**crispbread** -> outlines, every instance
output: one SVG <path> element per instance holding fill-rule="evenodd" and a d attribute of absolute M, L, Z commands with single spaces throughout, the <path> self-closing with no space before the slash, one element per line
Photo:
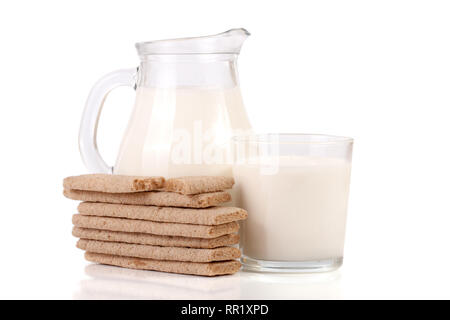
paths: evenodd
<path fill-rule="evenodd" d="M 122 256 L 134 257 L 158 260 L 182 261 L 199 262 L 205 262 L 222 261 L 235 259 L 240 257 L 240 253 L 239 249 L 232 247 L 222 247 L 211 249 L 185 248 L 179 247 L 168 247 L 144 245 L 133 244 L 80 239 L 77 243 L 77 248 L 90 252 Z"/>
<path fill-rule="evenodd" d="M 130 176 L 106 174 L 84 174 L 86 175 L 73 176 L 65 178 L 63 182 L 64 189 L 68 189 L 115 193 L 127 193 L 156 190 L 163 187 L 165 179 L 162 177 L 150 177 Z"/>
<path fill-rule="evenodd" d="M 219 275 L 232 274 L 236 272 L 240 269 L 241 265 L 237 260 L 205 263 L 172 261 L 163 261 L 139 258 L 135 258 L 109 255 L 87 252 L 85 254 L 85 259 L 92 262 L 116 266 L 134 269 L 149 270 L 185 274 L 209 276 L 215 276 Z"/>
<path fill-rule="evenodd" d="M 218 176 L 189 176 L 185 177 L 173 178 L 167 180 L 165 184 L 164 189 L 171 192 L 177 192 L 183 194 L 199 194 L 209 192 L 213 192 L 222 191 L 227 189 L 231 189 L 234 184 L 234 180 L 232 177 Z"/>
<path fill-rule="evenodd" d="M 200 238 L 215 238 L 227 234 L 233 233 L 238 231 L 239 227 L 238 223 L 234 222 L 213 226 L 201 225 L 158 222 L 107 217 L 85 216 L 76 213 L 72 219 L 73 224 L 78 227 L 115 231 L 126 232 L 147 233 L 159 235 L 165 235 L 189 237 Z"/>
<path fill-rule="evenodd" d="M 216 225 L 241 220 L 247 218 L 247 212 L 243 209 L 232 207 L 212 207 L 204 209 L 181 208 L 173 207 L 141 206 L 143 205 L 127 205 L 103 203 L 83 202 L 78 205 L 78 212 L 83 215 L 98 216 L 105 216 L 132 219 L 165 222 L 212 225 Z"/>
<path fill-rule="evenodd" d="M 202 248 L 207 249 L 237 244 L 239 241 L 239 234 L 229 234 L 214 238 L 209 239 L 199 238 L 194 238 L 175 236 L 169 236 L 155 235 L 143 233 L 132 233 L 112 231 L 74 227 L 72 232 L 73 236 L 84 239 L 117 242 L 160 246 L 177 247 Z"/>
<path fill-rule="evenodd" d="M 70 199 L 93 202 L 140 205 L 169 206 L 177 207 L 204 208 L 214 206 L 227 202 L 231 200 L 231 195 L 226 192 L 214 192 L 195 195 L 186 195 L 170 192 L 161 192 L 157 191 L 130 193 L 111 193 L 91 191 L 64 189 L 64 196 Z"/>

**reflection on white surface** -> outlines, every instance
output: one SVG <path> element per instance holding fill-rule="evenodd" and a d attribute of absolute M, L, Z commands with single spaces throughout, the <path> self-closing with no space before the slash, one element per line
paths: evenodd
<path fill-rule="evenodd" d="M 74 294 L 74 299 L 337 299 L 341 298 L 340 277 L 340 271 L 318 274 L 268 274 L 245 272 L 239 272 L 233 275 L 217 277 L 206 277 L 127 269 L 104 265 L 90 264 L 85 269 L 85 274 L 90 278 L 80 281 L 79 290 Z"/>
<path fill-rule="evenodd" d="M 338 299 L 342 297 L 340 283 L 341 275 L 339 270 L 334 272 L 322 273 L 300 274 L 273 274 L 261 273 L 241 272 L 241 284 L 244 294 L 239 298 L 244 299 Z"/>
<path fill-rule="evenodd" d="M 90 264 L 85 269 L 85 273 L 92 278 L 81 281 L 80 286 L 81 291 L 74 297 L 78 299 L 236 299 L 239 297 L 240 279 L 239 274 L 220 277 L 205 277 L 173 274 L 151 271 L 135 270 L 95 264 Z"/>

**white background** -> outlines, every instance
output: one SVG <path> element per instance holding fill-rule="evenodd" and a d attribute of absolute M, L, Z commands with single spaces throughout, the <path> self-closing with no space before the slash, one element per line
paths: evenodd
<path fill-rule="evenodd" d="M 365 298 L 450 298 L 450 252 L 450 128 L 450 3 L 445 1 L 74 1 L 19 1 L 0 3 L 0 137 L 1 141 L 0 290 L 0 298 Z M 99 77 L 115 69 L 133 67 L 139 63 L 133 44 L 139 41 L 218 33 L 234 27 L 245 27 L 253 34 L 244 45 L 239 60 L 240 81 L 245 103 L 253 127 L 259 132 L 307 132 L 345 135 L 355 138 L 352 179 L 344 266 L 337 272 L 319 275 L 268 276 L 241 272 L 235 276 L 215 279 L 168 275 L 151 272 L 119 272 L 114 268 L 88 267 L 71 234 L 71 217 L 77 204 L 62 197 L 62 180 L 65 176 L 86 173 L 77 148 L 78 127 L 85 100 L 91 87 Z M 133 102 L 133 90 L 124 88 L 113 92 L 107 101 L 100 125 L 99 146 L 106 159 L 112 164 Z"/>

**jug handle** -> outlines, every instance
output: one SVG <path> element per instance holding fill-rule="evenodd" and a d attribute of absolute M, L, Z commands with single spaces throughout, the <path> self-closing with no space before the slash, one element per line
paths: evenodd
<path fill-rule="evenodd" d="M 106 163 L 99 153 L 97 145 L 97 131 L 98 123 L 104 102 L 109 92 L 118 87 L 123 86 L 128 86 L 136 88 L 136 76 L 139 68 L 137 68 L 119 70 L 109 73 L 98 81 L 91 90 L 85 105 L 85 108 L 82 116 L 79 134 L 79 147 L 82 159 L 89 171 L 93 173 L 113 173 L 113 168 Z"/>

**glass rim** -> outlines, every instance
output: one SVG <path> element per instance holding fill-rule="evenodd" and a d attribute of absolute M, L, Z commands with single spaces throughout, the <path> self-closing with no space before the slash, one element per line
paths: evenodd
<path fill-rule="evenodd" d="M 246 134 L 233 136 L 231 139 L 233 142 L 238 143 L 244 142 L 258 144 L 288 144 L 321 145 L 348 144 L 353 144 L 354 139 L 350 137 L 341 136 L 324 134 L 302 133 L 259 133 L 257 134 Z M 272 139 L 269 137 L 281 137 L 285 139 Z M 307 141 L 306 137 L 313 138 L 308 140 Z M 290 140 L 286 141 L 286 138 Z"/>

